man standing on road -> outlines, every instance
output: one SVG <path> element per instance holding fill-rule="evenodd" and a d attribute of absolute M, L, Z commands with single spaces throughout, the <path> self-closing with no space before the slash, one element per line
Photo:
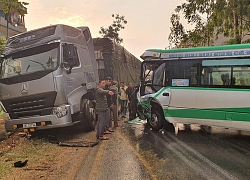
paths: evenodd
<path fill-rule="evenodd" d="M 98 116 L 97 127 L 97 139 L 102 140 L 109 140 L 107 139 L 109 138 L 104 136 L 105 128 L 106 125 L 108 120 L 110 120 L 110 108 L 107 103 L 107 99 L 106 95 L 110 95 L 111 97 L 114 93 L 113 92 L 108 90 L 104 90 L 106 82 L 104 81 L 106 80 L 101 80 L 103 81 L 99 81 L 99 86 L 96 90 L 95 94 L 96 104 L 96 112 Z"/>
<path fill-rule="evenodd" d="M 113 107 L 112 105 L 111 107 L 111 117 L 113 118 L 111 118 L 114 122 L 114 127 L 118 127 L 118 99 L 117 101 L 118 95 L 118 90 L 117 86 L 118 82 L 114 80 L 111 87 L 110 86 L 110 90 L 115 94 L 111 97 Z M 112 127 L 112 121 L 110 121 L 110 127 Z"/>
<path fill-rule="evenodd" d="M 137 98 L 139 90 L 139 86 L 135 87 L 137 88 L 133 87 L 133 91 L 131 97 L 131 99 L 129 105 L 131 110 L 131 114 L 129 115 L 129 119 L 132 120 L 136 118 L 138 114 L 137 115 L 138 103 L 138 96 Z"/>
<path fill-rule="evenodd" d="M 132 118 L 131 116 L 132 114 L 132 108 L 131 104 L 132 96 L 134 89 L 133 90 L 133 85 L 134 84 L 130 83 L 129 82 L 128 87 L 126 90 L 126 97 L 128 102 L 129 112 L 129 120 L 133 119 Z"/>
<path fill-rule="evenodd" d="M 126 93 L 127 85 L 126 87 L 124 82 L 121 82 L 120 85 L 120 101 L 121 107 L 120 112 L 122 117 L 125 118 L 126 118 L 127 104 L 127 100 Z"/>
<path fill-rule="evenodd" d="M 107 98 L 107 102 L 109 109 L 108 108 L 109 114 L 109 118 L 108 118 L 105 126 L 105 130 L 104 134 L 111 134 L 111 132 L 115 132 L 114 131 L 110 129 L 111 114 L 111 110 L 113 107 L 113 105 L 111 95 L 107 94 L 106 97 Z M 111 77 L 107 77 L 105 81 L 105 86 L 104 90 L 112 91 L 110 89 L 110 87 L 112 83 L 112 79 Z"/>

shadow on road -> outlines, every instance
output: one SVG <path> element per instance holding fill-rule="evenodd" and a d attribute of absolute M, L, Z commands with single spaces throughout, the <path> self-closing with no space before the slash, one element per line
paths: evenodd
<path fill-rule="evenodd" d="M 51 143 L 55 143 L 58 144 L 61 142 L 69 142 L 77 138 L 82 136 L 88 132 L 80 130 L 79 129 L 76 124 L 75 126 L 69 127 L 60 128 L 52 129 L 40 130 L 35 132 L 30 135 L 32 135 L 31 138 L 42 139 Z"/>

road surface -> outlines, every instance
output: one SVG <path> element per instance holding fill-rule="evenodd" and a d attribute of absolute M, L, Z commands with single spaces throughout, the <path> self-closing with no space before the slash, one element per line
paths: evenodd
<path fill-rule="evenodd" d="M 75 179 L 122 179 L 185 179 L 217 179 L 250 179 L 250 136 L 248 132 L 242 132 L 230 129 L 201 127 L 197 125 L 178 125 L 174 132 L 169 132 L 165 129 L 158 132 L 152 130 L 146 126 L 144 121 L 137 120 L 130 123 L 125 123 L 117 129 L 113 134 L 109 135 L 110 139 L 106 141 L 101 141 L 101 143 L 93 148 L 91 150 L 78 172 Z"/>

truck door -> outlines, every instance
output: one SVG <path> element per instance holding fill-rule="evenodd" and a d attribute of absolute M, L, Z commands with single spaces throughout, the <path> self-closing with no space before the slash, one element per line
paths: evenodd
<path fill-rule="evenodd" d="M 86 92 L 87 91 L 86 86 L 86 80 L 84 70 L 84 66 L 83 66 L 79 56 L 79 49 L 76 45 L 72 44 L 65 44 L 67 43 L 63 44 L 63 64 L 65 68 L 64 73 L 64 82 L 65 80 L 64 87 L 68 102 L 71 106 L 71 111 L 72 114 L 79 111 L 80 110 L 80 106 L 81 98 Z"/>

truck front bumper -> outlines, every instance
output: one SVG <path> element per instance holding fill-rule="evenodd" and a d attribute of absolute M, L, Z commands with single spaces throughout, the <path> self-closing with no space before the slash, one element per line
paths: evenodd
<path fill-rule="evenodd" d="M 30 117 L 19 119 L 14 119 L 6 120 L 5 124 L 5 128 L 7 132 L 8 132 L 23 131 L 21 130 L 32 128 L 36 130 L 46 129 L 63 127 L 70 126 L 74 125 L 75 123 L 72 122 L 71 112 L 70 110 L 70 106 L 67 106 L 67 114 L 64 116 L 60 118 L 53 114 L 44 116 L 40 116 Z M 33 125 L 31 126 L 29 128 L 29 125 Z M 35 128 L 34 126 L 35 123 Z"/>

